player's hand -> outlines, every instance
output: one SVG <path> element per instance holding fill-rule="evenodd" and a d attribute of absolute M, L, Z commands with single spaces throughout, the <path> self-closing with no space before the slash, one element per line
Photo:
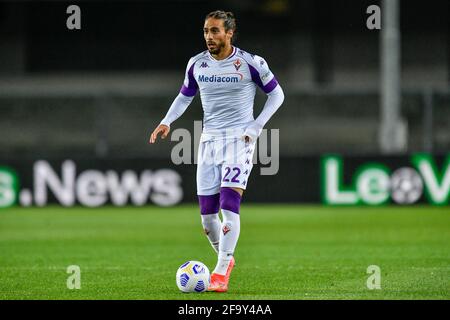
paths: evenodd
<path fill-rule="evenodd" d="M 159 133 L 162 133 L 161 138 L 161 139 L 165 139 L 170 131 L 170 127 L 166 125 L 161 124 L 159 125 L 158 125 L 152 133 L 150 137 L 149 143 L 154 144 L 156 141 Z"/>
<path fill-rule="evenodd" d="M 262 131 L 262 127 L 255 122 L 253 122 L 246 128 L 244 134 L 243 133 L 243 138 L 246 143 L 252 142 L 256 142 L 257 138 L 258 138 Z"/>

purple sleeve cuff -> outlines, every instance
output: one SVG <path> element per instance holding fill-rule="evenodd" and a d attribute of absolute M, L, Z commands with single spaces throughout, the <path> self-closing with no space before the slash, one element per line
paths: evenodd
<path fill-rule="evenodd" d="M 197 92 L 197 88 L 192 88 L 187 87 L 183 84 L 180 90 L 180 94 L 181 93 L 186 96 L 190 97 L 195 96 Z"/>
<path fill-rule="evenodd" d="M 264 86 L 262 82 L 259 73 L 256 68 L 255 69 L 252 65 L 248 64 L 253 82 L 254 82 L 267 94 L 271 92 L 278 84 L 277 80 L 276 80 L 275 76 L 273 77 L 271 81 L 270 81 L 265 85 Z"/>
<path fill-rule="evenodd" d="M 271 92 L 278 84 L 278 82 L 274 76 L 271 81 L 270 81 L 264 86 L 263 86 L 262 90 L 267 94 Z"/>
<path fill-rule="evenodd" d="M 195 96 L 197 92 L 198 86 L 193 73 L 194 72 L 194 68 L 195 62 L 194 62 L 189 69 L 188 72 L 187 77 L 188 75 L 188 84 L 187 88 L 183 83 L 183 85 L 180 90 L 181 93 L 186 96 L 190 97 Z"/>

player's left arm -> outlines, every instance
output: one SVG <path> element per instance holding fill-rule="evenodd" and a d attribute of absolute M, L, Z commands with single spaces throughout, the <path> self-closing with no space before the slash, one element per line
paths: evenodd
<path fill-rule="evenodd" d="M 266 61 L 263 58 L 255 56 L 254 60 L 256 63 L 249 64 L 252 79 L 267 95 L 267 99 L 263 108 L 263 109 L 256 119 L 245 129 L 244 136 L 246 141 L 256 141 L 265 125 L 282 104 L 284 100 L 284 93 L 280 85 L 268 66 Z"/>

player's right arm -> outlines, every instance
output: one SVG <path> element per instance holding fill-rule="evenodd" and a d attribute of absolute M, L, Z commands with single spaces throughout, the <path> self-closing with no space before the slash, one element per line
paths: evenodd
<path fill-rule="evenodd" d="M 198 90 L 198 86 L 193 74 L 194 64 L 195 66 L 195 61 L 191 58 L 188 63 L 186 70 L 185 77 L 183 84 L 177 97 L 175 98 L 166 115 L 164 118 L 151 134 L 150 138 L 149 143 L 152 143 L 156 142 L 158 135 L 162 132 L 161 138 L 163 139 L 169 134 L 170 130 L 170 125 L 184 113 L 192 101 Z"/>

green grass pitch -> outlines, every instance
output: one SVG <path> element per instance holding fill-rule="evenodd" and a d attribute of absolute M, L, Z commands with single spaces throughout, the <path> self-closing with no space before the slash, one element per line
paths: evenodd
<path fill-rule="evenodd" d="M 202 260 L 212 271 L 216 261 L 215 254 L 203 233 L 197 206 L 191 204 L 162 209 L 157 206 L 89 209 L 80 207 L 12 208 L 0 210 L 0 299 L 256 299 L 450 299 L 450 211 L 448 207 L 338 207 L 287 205 L 263 205 L 243 204 L 241 211 L 241 235 L 235 255 L 237 264 L 232 274 L 228 293 L 215 293 L 187 294 L 179 292 L 175 282 L 175 274 L 179 265 L 188 260 Z M 69 290 L 66 285 L 68 265 L 78 265 L 81 269 L 81 290 Z M 381 290 L 369 290 L 366 285 L 369 275 L 366 270 L 369 265 L 378 265 L 381 270 Z"/>

